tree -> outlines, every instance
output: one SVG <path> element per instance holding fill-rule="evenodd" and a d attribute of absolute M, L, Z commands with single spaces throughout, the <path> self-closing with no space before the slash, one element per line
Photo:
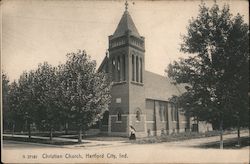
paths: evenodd
<path fill-rule="evenodd" d="M 95 61 L 92 61 L 88 55 L 83 51 L 80 50 L 76 53 L 71 53 L 67 55 L 68 59 L 62 70 L 61 75 L 65 75 L 65 76 L 61 84 L 61 88 L 63 88 L 63 93 L 65 98 L 66 104 L 70 105 L 69 112 L 70 117 L 76 121 L 78 128 L 79 137 L 78 138 L 78 143 L 82 142 L 82 130 L 86 130 L 89 126 L 98 120 L 100 115 L 107 109 L 110 101 L 110 84 L 108 83 L 105 75 L 101 73 L 96 73 L 95 68 L 96 70 L 96 65 Z"/>
<path fill-rule="evenodd" d="M 14 82 L 12 82 L 9 88 L 8 103 L 8 111 L 5 113 L 6 115 L 5 119 L 9 120 L 12 126 L 12 134 L 14 134 L 16 127 L 16 126 L 24 123 L 24 121 L 20 112 L 19 107 L 20 106 L 19 91 L 18 85 L 15 80 Z M 20 129 L 20 127 L 16 128 L 19 129 Z"/>
<path fill-rule="evenodd" d="M 36 119 L 35 119 L 38 126 L 40 124 L 46 128 L 49 129 L 50 135 L 50 140 L 52 140 L 53 135 L 53 131 L 56 125 L 60 124 L 60 119 L 59 121 L 60 115 L 60 109 L 58 105 L 58 96 L 59 91 L 58 84 L 57 80 L 56 67 L 53 67 L 46 62 L 42 63 L 44 64 L 39 64 L 38 68 L 35 70 L 34 74 L 33 89 L 34 91 L 37 104 Z"/>
<path fill-rule="evenodd" d="M 198 119 L 212 123 L 213 127 L 216 129 L 220 128 L 222 133 L 222 128 L 246 126 L 249 118 L 248 101 L 247 90 L 248 92 L 248 87 L 249 41 L 249 27 L 243 20 L 243 16 L 237 14 L 234 18 L 231 13 L 228 5 L 224 5 L 222 9 L 215 3 L 210 9 L 204 3 L 200 5 L 198 17 L 190 19 L 187 30 L 187 34 L 183 36 L 183 42 L 181 45 L 181 51 L 190 55 L 186 58 L 181 58 L 178 62 L 176 61 L 168 66 L 168 76 L 175 80 L 178 83 L 188 83 L 187 92 L 178 98 L 180 104 L 194 116 Z"/>
<path fill-rule="evenodd" d="M 37 110 L 37 101 L 34 88 L 34 71 L 29 71 L 31 72 L 23 72 L 23 73 L 20 77 L 18 83 L 18 93 L 19 91 L 18 101 L 19 105 L 18 106 L 18 110 L 20 114 L 24 119 L 26 123 L 25 124 L 27 128 L 28 132 L 29 140 L 31 137 L 31 124 L 34 122 L 35 118 L 35 114 Z"/>
<path fill-rule="evenodd" d="M 10 121 L 9 123 L 8 119 L 9 109 L 8 105 L 9 91 L 9 81 L 6 73 L 2 72 L 2 103 L 3 107 L 2 105 L 3 111 L 3 126 L 4 124 L 3 129 L 5 129 L 3 130 L 8 129 Z"/>
<path fill-rule="evenodd" d="M 58 86 L 59 90 L 58 97 L 59 101 L 58 102 L 58 106 L 60 106 L 60 119 L 62 124 L 64 125 L 65 129 L 65 134 L 68 134 L 68 129 L 69 123 L 75 122 L 74 121 L 71 114 L 71 109 L 72 105 L 70 99 L 67 98 L 68 94 L 67 96 L 66 92 L 67 94 L 68 84 L 69 86 L 68 82 L 70 81 L 65 80 L 71 77 L 71 75 L 66 73 L 65 68 L 65 64 L 60 64 L 58 67 L 57 74 Z"/>

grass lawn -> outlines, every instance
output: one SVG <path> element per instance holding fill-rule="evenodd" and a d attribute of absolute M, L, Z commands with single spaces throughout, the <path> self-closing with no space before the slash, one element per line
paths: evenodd
<path fill-rule="evenodd" d="M 223 141 L 223 148 L 226 149 L 238 149 L 248 146 L 250 146 L 250 137 L 241 137 L 240 140 L 240 146 L 236 145 L 239 143 L 237 143 L 237 139 L 233 138 L 235 139 L 228 139 Z M 213 142 L 205 144 L 204 144 L 197 147 L 204 148 L 215 148 L 219 149 L 220 147 L 220 142 Z"/>
<path fill-rule="evenodd" d="M 31 135 L 34 136 L 49 137 L 50 135 L 51 134 L 47 131 L 43 131 L 39 132 L 37 131 L 33 131 L 32 130 Z M 53 137 L 60 137 L 61 135 L 65 135 L 65 132 L 58 131 L 54 131 L 56 132 L 53 132 Z M 16 132 L 13 134 L 17 135 L 27 135 L 28 137 L 28 132 Z M 73 131 L 71 131 L 66 134 L 68 135 L 73 135 L 78 133 L 74 131 Z M 11 132 L 4 132 L 4 134 L 12 134 Z"/>
<path fill-rule="evenodd" d="M 32 138 L 28 139 L 30 138 L 19 137 L 5 136 L 4 136 L 3 135 L 3 139 L 6 140 L 19 141 L 23 142 L 38 143 L 44 144 L 59 145 L 71 145 L 78 144 L 78 142 L 68 141 L 53 140 L 53 138 L 51 142 L 49 139 Z"/>
<path fill-rule="evenodd" d="M 190 132 L 176 133 L 168 135 L 156 136 L 152 136 L 143 138 L 139 138 L 136 140 L 129 140 L 128 142 L 134 143 L 137 144 L 143 144 L 156 143 L 167 142 L 178 141 L 191 139 L 202 138 L 215 136 L 219 136 L 220 135 L 220 131 L 211 131 L 204 133 Z M 235 134 L 238 132 L 234 131 L 226 131 L 222 134 L 224 135 L 229 134 Z"/>
<path fill-rule="evenodd" d="M 137 138 L 137 140 L 128 140 L 128 138 L 124 137 L 114 137 L 98 134 L 94 136 L 89 136 L 83 135 L 83 142 L 85 140 L 84 139 L 102 141 L 123 141 L 128 142 L 134 144 L 144 144 L 155 143 L 168 142 L 185 140 L 198 138 L 202 138 L 214 136 L 219 136 L 221 132 L 217 131 L 212 131 L 204 133 L 190 132 L 176 133 L 167 135 L 157 136 L 151 136 L 143 138 Z M 2 138 L 5 140 L 10 140 L 26 142 L 38 143 L 56 145 L 69 145 L 78 144 L 77 142 L 71 141 L 59 140 L 61 139 L 55 139 L 51 141 L 49 139 L 33 138 L 29 139 L 25 137 L 5 136 Z M 72 131 L 66 134 L 63 132 L 55 132 L 53 133 L 53 137 L 58 137 L 68 139 L 75 139 L 79 138 L 77 133 Z M 234 148 L 236 144 L 237 140 L 232 140 L 228 141 L 224 141 L 225 148 Z M 48 132 L 32 132 L 32 136 L 50 137 Z M 201 145 L 202 148 L 214 148 L 218 147 L 219 142 L 213 142 L 215 143 L 210 143 L 205 145 Z M 242 136 L 242 147 L 247 146 L 249 146 L 249 137 L 247 138 L 243 138 Z M 233 130 L 234 131 L 230 130 L 231 131 L 226 131 L 222 134 L 237 134 L 237 131 Z M 15 133 L 15 135 L 27 135 L 27 131 L 26 133 Z"/>

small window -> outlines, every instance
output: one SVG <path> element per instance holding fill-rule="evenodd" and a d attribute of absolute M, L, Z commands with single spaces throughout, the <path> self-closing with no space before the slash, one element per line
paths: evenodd
<path fill-rule="evenodd" d="M 119 112 L 118 111 L 117 117 L 117 121 L 122 121 L 121 113 Z"/>
<path fill-rule="evenodd" d="M 149 129 L 147 129 L 147 133 L 149 137 L 151 134 L 151 130 Z"/>
<path fill-rule="evenodd" d="M 136 114 L 136 121 L 140 121 L 141 120 L 140 111 L 137 111 Z"/>

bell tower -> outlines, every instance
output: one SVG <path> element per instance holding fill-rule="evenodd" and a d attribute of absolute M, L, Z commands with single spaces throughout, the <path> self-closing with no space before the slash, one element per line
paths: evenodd
<path fill-rule="evenodd" d="M 109 112 L 109 125 L 108 130 L 109 134 L 113 135 L 117 135 L 128 136 L 130 131 L 128 127 L 132 126 L 136 128 L 134 129 L 145 132 L 144 121 L 143 115 L 145 116 L 143 111 L 145 107 L 144 86 L 144 73 L 145 69 L 144 60 L 145 47 L 144 38 L 139 33 L 128 11 L 128 4 L 126 0 L 125 6 L 125 10 L 115 31 L 112 35 L 109 36 L 109 49 L 108 47 L 109 55 L 107 61 L 109 74 L 111 75 L 112 83 L 111 95 L 112 99 Z"/>
<path fill-rule="evenodd" d="M 140 36 L 140 35 L 128 11 L 128 4 L 126 0 L 125 6 L 125 10 L 121 19 L 113 35 L 109 36 L 109 56 L 112 62 L 110 66 L 112 74 L 112 82 L 120 82 L 124 81 L 136 83 L 141 84 L 143 83 L 144 65 L 144 54 L 145 50 L 144 37 Z"/>

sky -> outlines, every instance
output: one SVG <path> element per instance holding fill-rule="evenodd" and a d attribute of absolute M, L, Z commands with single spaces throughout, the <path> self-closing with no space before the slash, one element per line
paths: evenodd
<path fill-rule="evenodd" d="M 23 71 L 28 71 L 32 69 L 36 69 L 39 63 L 46 61 L 55 66 L 66 61 L 66 53 L 77 52 L 78 49 L 85 50 L 92 59 L 97 61 L 97 68 L 102 61 L 108 48 L 108 36 L 113 34 L 125 9 L 124 0 L 119 1 L 73 0 L 68 1 L 58 0 L 3 0 L 1 6 L 2 18 L 2 29 L 1 62 L 3 71 L 7 73 L 10 81 L 17 80 Z M 189 19 L 197 16 L 201 1 L 190 0 L 166 1 L 138 1 L 128 1 L 129 5 L 128 10 L 141 36 L 145 36 L 145 66 L 146 70 L 163 75 L 165 70 L 170 62 L 172 62 L 180 57 L 185 57 L 185 55 L 179 51 L 182 42 L 181 35 L 186 34 Z M 230 6 L 231 12 L 234 16 L 238 13 L 244 15 L 245 22 L 249 22 L 248 0 L 228 0 L 226 1 L 216 1 L 221 6 L 227 2 Z M 208 6 L 212 5 L 214 1 L 204 1 Z"/>

